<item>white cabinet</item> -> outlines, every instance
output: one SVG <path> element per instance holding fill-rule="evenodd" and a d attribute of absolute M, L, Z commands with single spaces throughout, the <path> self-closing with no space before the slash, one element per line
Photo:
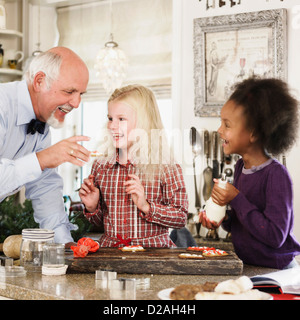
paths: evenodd
<path fill-rule="evenodd" d="M 27 25 L 26 21 L 27 17 L 26 12 L 28 9 L 28 0 L 5 0 L 6 18 L 6 29 L 0 29 L 0 43 L 4 52 L 2 67 L 0 67 L 0 82 L 5 82 L 17 80 L 21 78 L 23 73 L 22 68 L 25 58 L 17 65 L 16 69 L 12 69 L 8 67 L 8 60 L 16 58 L 16 53 L 16 52 L 21 51 L 23 52 L 25 57 L 27 56 L 26 47 L 24 39 L 24 34 L 26 33 Z M 20 58 L 20 54 L 17 57 Z"/>
<path fill-rule="evenodd" d="M 18 78 L 22 76 L 21 65 L 17 66 L 17 69 L 10 69 L 8 66 L 8 61 L 9 59 L 13 59 L 14 57 L 13 53 L 17 51 L 19 51 L 19 46 L 15 46 L 15 42 L 18 42 L 17 38 L 23 39 L 23 34 L 20 32 L 15 30 L 11 30 L 7 29 L 3 30 L 0 29 L 0 39 L 2 46 L 4 50 L 4 57 L 2 66 L 0 69 L 0 81 L 2 82 L 6 82 L 15 78 Z M 6 45 L 9 44 L 9 46 Z M 14 49 L 16 48 L 17 50 Z M 11 55 L 10 57 L 8 56 Z"/>

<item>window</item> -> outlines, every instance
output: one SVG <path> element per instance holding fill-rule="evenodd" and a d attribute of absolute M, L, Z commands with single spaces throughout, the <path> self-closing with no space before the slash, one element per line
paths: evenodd
<path fill-rule="evenodd" d="M 90 81 L 81 106 L 66 118 L 65 128 L 59 133 L 53 133 L 53 143 L 76 134 L 83 134 L 91 137 L 90 141 L 82 144 L 90 150 L 95 150 L 101 138 L 101 128 L 106 127 L 107 111 L 107 95 L 104 91 L 94 68 L 95 60 L 98 52 L 108 40 L 110 32 L 112 31 L 115 40 L 126 54 L 129 60 L 129 67 L 127 77 L 123 85 L 133 84 L 137 83 L 149 87 L 156 95 L 164 125 L 167 130 L 172 129 L 172 105 L 171 96 L 172 74 L 172 43 L 173 39 L 172 28 L 172 0 L 122 0 L 113 2 L 113 30 L 110 29 L 111 19 L 108 1 L 92 1 L 78 5 L 63 6 L 57 9 L 57 27 L 59 34 L 58 45 L 68 47 L 76 52 L 86 63 L 90 72 Z M 80 169 L 66 162 L 58 169 L 64 180 L 64 192 L 74 198 L 79 196 L 74 190 L 79 188 L 83 179 L 89 175 L 91 167 L 91 163 Z"/>
<path fill-rule="evenodd" d="M 102 139 L 101 138 L 101 129 L 106 127 L 107 119 L 107 101 L 88 101 L 82 103 L 81 122 L 81 134 L 88 136 L 92 139 L 91 140 L 83 143 L 84 147 L 91 151 L 97 150 L 97 148 Z M 158 99 L 157 101 L 163 123 L 166 130 L 168 133 L 168 130 L 172 130 L 172 103 L 171 99 Z M 92 162 L 87 165 L 81 168 L 81 184 L 84 178 L 88 177 L 91 171 Z"/>

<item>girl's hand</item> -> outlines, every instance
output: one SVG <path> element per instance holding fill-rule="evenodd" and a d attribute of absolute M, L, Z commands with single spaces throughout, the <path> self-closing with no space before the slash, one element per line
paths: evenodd
<path fill-rule="evenodd" d="M 129 174 L 128 177 L 132 179 L 131 180 L 127 180 L 124 184 L 126 193 L 131 195 L 132 199 L 134 203 L 138 208 L 140 210 L 144 213 L 146 214 L 148 213 L 150 209 L 150 205 L 147 201 L 145 196 L 144 189 L 139 179 L 139 177 L 133 174 Z"/>
<path fill-rule="evenodd" d="M 239 191 L 239 190 L 235 188 L 232 184 L 228 183 L 226 185 L 226 189 L 222 189 L 218 184 L 219 183 L 218 179 L 214 179 L 215 184 L 214 185 L 211 196 L 213 201 L 219 205 L 222 206 L 227 205 L 231 201 L 238 195 Z"/>
<path fill-rule="evenodd" d="M 99 201 L 100 195 L 99 189 L 94 186 L 94 175 L 89 175 L 88 179 L 84 179 L 84 180 L 79 191 L 79 195 L 82 201 L 85 206 L 87 211 L 92 212 L 94 212 L 96 209 Z"/>
<path fill-rule="evenodd" d="M 201 223 L 203 227 L 207 228 L 208 229 L 217 229 L 221 224 L 223 220 L 218 224 L 214 221 L 209 220 L 206 215 L 206 212 L 203 210 L 202 209 L 199 213 L 199 223 Z"/>

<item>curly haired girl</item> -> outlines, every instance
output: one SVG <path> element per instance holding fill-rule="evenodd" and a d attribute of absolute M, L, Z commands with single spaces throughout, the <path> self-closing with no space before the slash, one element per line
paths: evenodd
<path fill-rule="evenodd" d="M 222 140 L 225 154 L 238 154 L 242 157 L 236 164 L 233 185 L 227 184 L 226 190 L 221 189 L 216 182 L 212 192 L 213 201 L 221 205 L 230 204 L 231 209 L 227 211 L 226 217 L 221 226 L 232 234 L 232 241 L 237 255 L 247 264 L 258 265 L 280 269 L 292 267 L 297 264 L 294 257 L 300 254 L 300 246 L 292 233 L 294 221 L 292 180 L 285 166 L 270 155 L 279 155 L 289 150 L 296 140 L 298 132 L 298 102 L 290 93 L 286 83 L 278 79 L 268 79 L 250 78 L 236 85 L 235 90 L 221 110 L 221 125 L 218 131 Z M 206 218 L 206 214 L 202 213 L 199 218 L 203 225 L 209 228 L 215 228 L 220 226 Z"/>

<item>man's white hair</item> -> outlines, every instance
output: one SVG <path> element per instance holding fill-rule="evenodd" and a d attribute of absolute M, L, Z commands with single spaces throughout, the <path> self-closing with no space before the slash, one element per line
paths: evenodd
<path fill-rule="evenodd" d="M 43 72 L 44 73 L 46 77 L 45 78 L 48 90 L 50 88 L 53 81 L 57 80 L 59 76 L 62 59 L 63 58 L 59 55 L 50 51 L 46 51 L 48 52 L 41 53 L 32 60 L 25 74 L 25 78 L 28 84 L 32 84 L 34 80 L 35 75 L 39 72 Z"/>

